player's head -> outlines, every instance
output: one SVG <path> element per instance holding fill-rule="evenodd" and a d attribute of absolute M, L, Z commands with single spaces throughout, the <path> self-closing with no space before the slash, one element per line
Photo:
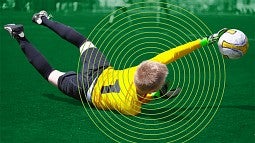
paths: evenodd
<path fill-rule="evenodd" d="M 148 93 L 153 92 L 160 89 L 163 84 L 164 84 L 166 77 L 168 73 L 168 70 L 166 65 L 158 62 L 151 61 L 147 60 L 149 61 L 145 61 L 138 65 L 138 67 L 135 74 L 134 80 L 136 87 L 137 88 L 142 91 Z"/>

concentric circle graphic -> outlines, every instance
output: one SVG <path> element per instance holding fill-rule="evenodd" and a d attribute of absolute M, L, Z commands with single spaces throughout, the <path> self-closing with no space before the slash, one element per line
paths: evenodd
<path fill-rule="evenodd" d="M 127 116 L 113 110 L 101 110 L 94 107 L 86 101 L 83 101 L 84 109 L 95 126 L 107 136 L 117 142 L 140 142 L 144 141 L 148 142 L 152 141 L 169 142 L 186 142 L 193 138 L 203 130 L 211 121 L 217 112 L 221 102 L 224 92 L 225 84 L 225 64 L 222 57 L 219 53 L 217 47 L 210 45 L 201 48 L 178 60 L 168 64 L 169 74 L 166 80 L 170 81 L 172 89 L 181 87 L 182 91 L 176 98 L 168 99 L 154 99 L 150 102 L 142 106 L 142 112 L 136 116 Z M 112 67 L 117 70 L 121 70 L 136 66 L 143 61 L 150 59 L 163 52 L 181 45 L 209 35 L 213 33 L 199 18 L 185 9 L 169 3 L 153 2 L 140 2 L 130 5 L 127 9 L 127 11 L 119 9 L 108 15 L 97 24 L 88 37 L 99 50 L 106 56 Z M 110 15 L 114 13 L 114 22 L 109 24 Z M 79 63 L 77 71 L 83 70 Z M 78 62 L 84 64 L 82 60 Z M 85 55 L 88 56 L 96 56 L 94 55 Z M 121 77 L 124 79 L 129 77 Z M 89 82 L 84 79 L 84 82 Z"/>

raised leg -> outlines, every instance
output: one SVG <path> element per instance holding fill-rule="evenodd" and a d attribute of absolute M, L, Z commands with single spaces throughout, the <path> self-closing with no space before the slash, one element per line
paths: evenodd
<path fill-rule="evenodd" d="M 74 29 L 59 22 L 54 21 L 50 20 L 51 16 L 46 13 L 48 12 L 44 11 L 40 11 L 40 12 L 33 15 L 32 20 L 34 22 L 38 24 L 43 25 L 51 29 L 52 30 L 62 38 L 66 40 L 74 45 L 79 48 L 81 47 L 83 43 L 87 41 L 87 39 L 82 35 L 78 32 L 74 30 Z"/>
<path fill-rule="evenodd" d="M 54 70 L 44 57 L 27 39 L 24 34 L 23 25 L 8 24 L 3 27 L 18 41 L 18 42 L 23 52 L 27 59 L 40 74 L 47 80 L 52 71 L 54 71 Z"/>

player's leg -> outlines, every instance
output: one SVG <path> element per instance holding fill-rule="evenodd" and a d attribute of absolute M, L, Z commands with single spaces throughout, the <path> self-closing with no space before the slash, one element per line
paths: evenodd
<path fill-rule="evenodd" d="M 115 10 L 111 15 L 109 19 L 109 22 L 107 23 L 112 24 L 113 23 L 115 16 L 116 15 L 117 15 L 119 11 L 121 11 L 127 19 L 129 23 L 131 23 L 131 19 L 127 12 L 127 7 L 123 6 L 118 6 L 114 8 L 116 9 Z"/>
<path fill-rule="evenodd" d="M 128 11 L 127 7 L 122 7 L 121 9 L 128 21 L 128 22 L 132 24 L 131 19 L 128 13 L 126 12 Z"/>
<path fill-rule="evenodd" d="M 57 86 L 57 81 L 60 76 L 64 74 L 64 73 L 53 69 L 51 66 L 40 52 L 36 49 L 34 47 L 27 39 L 25 36 L 24 32 L 23 27 L 22 25 L 8 24 L 4 26 L 4 30 L 5 28 L 18 42 L 21 48 L 21 49 L 28 60 L 33 66 L 42 76 L 45 79 L 56 86 Z"/>
<path fill-rule="evenodd" d="M 110 15 L 108 23 L 111 24 L 112 24 L 116 13 L 116 11 L 115 11 Z"/>
<path fill-rule="evenodd" d="M 50 17 L 52 17 L 48 15 L 46 11 L 40 11 L 40 12 L 33 15 L 32 20 L 34 22 L 38 24 L 43 25 L 51 29 L 52 30 L 61 37 L 74 45 L 79 48 L 87 39 L 82 35 L 78 32 L 76 31 L 72 28 L 61 23 L 54 21 L 50 20 Z"/>

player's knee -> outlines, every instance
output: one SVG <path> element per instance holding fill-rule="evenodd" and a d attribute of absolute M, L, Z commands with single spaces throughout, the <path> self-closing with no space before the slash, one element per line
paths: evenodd
<path fill-rule="evenodd" d="M 52 84 L 57 87 L 58 85 L 58 81 L 59 77 L 65 74 L 64 72 L 61 72 L 57 70 L 55 70 L 51 72 L 48 78 L 48 81 Z"/>

